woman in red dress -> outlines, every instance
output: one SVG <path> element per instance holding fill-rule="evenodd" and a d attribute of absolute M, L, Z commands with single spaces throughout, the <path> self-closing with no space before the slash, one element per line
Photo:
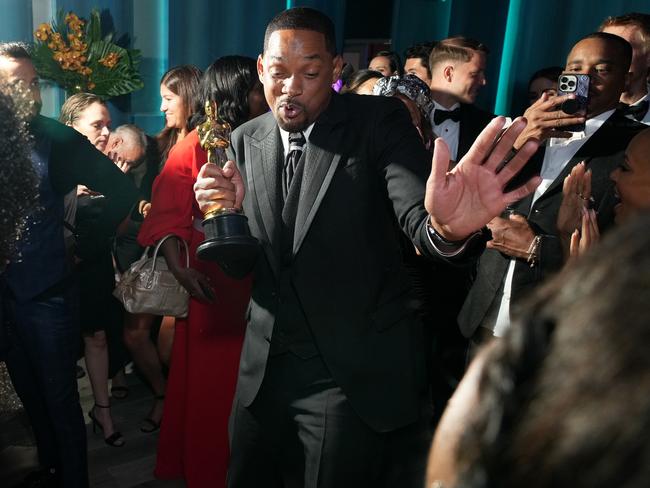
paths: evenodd
<path fill-rule="evenodd" d="M 170 348 L 163 346 L 169 341 L 163 339 L 167 334 L 162 332 L 173 326 L 173 321 L 167 321 L 167 328 L 163 319 L 156 345 L 151 339 L 151 330 L 157 319 L 155 315 L 139 313 L 133 314 L 126 312 L 123 338 L 136 366 L 153 393 L 153 403 L 148 415 L 140 424 L 140 432 L 151 433 L 159 429 L 162 416 L 166 390 L 166 385 L 161 358 L 165 358 Z M 182 65 L 171 68 L 162 76 L 160 84 L 161 110 L 165 115 L 165 128 L 155 137 L 160 155 L 160 165 L 164 165 L 171 148 L 186 137 L 190 130 L 187 121 L 193 113 L 193 105 L 202 72 L 192 65 Z M 140 213 L 143 217 L 148 214 L 151 204 L 143 200 L 138 205 Z M 127 270 L 130 263 L 121 263 Z M 138 231 L 133 226 L 132 231 Z M 121 398 L 126 396 L 122 393 Z"/>
<path fill-rule="evenodd" d="M 188 318 L 177 320 L 164 410 L 159 441 L 155 476 L 165 479 L 184 478 L 188 487 L 225 486 L 229 452 L 227 426 L 236 383 L 239 360 L 245 327 L 245 312 L 250 296 L 251 279 L 235 280 L 226 276 L 216 264 L 197 260 L 195 256 L 196 247 L 204 240 L 201 223 L 203 217 L 194 198 L 193 187 L 198 172 L 207 159 L 206 153 L 200 146 L 196 128 L 172 149 L 164 169 L 154 182 L 151 211 L 143 223 L 138 239 L 141 245 L 153 245 L 167 234 L 173 234 L 189 243 L 190 268 L 184 268 L 185 257 L 179 252 L 177 239 L 167 239 L 162 248 L 170 268 L 180 282 L 191 294 Z M 228 56 L 219 59 L 209 67 L 202 78 L 193 126 L 200 124 L 205 118 L 203 107 L 206 100 L 217 102 L 219 117 L 234 127 L 268 110 L 253 59 L 239 56 Z"/>

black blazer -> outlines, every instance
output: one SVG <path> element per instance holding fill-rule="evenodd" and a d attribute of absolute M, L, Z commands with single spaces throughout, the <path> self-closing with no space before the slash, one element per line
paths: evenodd
<path fill-rule="evenodd" d="M 559 270 L 565 261 L 556 225 L 557 216 L 562 199 L 562 188 L 564 179 L 575 165 L 583 161 L 592 172 L 592 195 L 594 199 L 600 228 L 605 231 L 613 223 L 616 200 L 613 183 L 609 175 L 623 160 L 625 150 L 630 140 L 646 126 L 628 119 L 617 111 L 595 132 L 568 163 L 546 191 L 531 207 L 532 194 L 511 206 L 515 212 L 526 216 L 535 233 L 542 236 L 539 261 L 532 269 L 524 260 L 517 260 L 512 285 L 511 304 L 515 304 L 520 297 L 533 288 L 549 275 Z M 480 325 L 494 301 L 499 299 L 507 270 L 511 258 L 494 250 L 486 249 L 479 261 L 476 279 L 458 317 L 459 325 L 464 335 L 469 338 Z M 522 172 L 514 186 L 540 171 L 545 147 L 541 147 Z"/>
<path fill-rule="evenodd" d="M 304 172 L 291 255 L 280 255 L 281 175 L 283 147 L 276 121 L 271 113 L 259 117 L 234 130 L 229 156 L 237 162 L 246 186 L 244 208 L 253 235 L 261 241 L 262 252 L 255 268 L 247 331 L 241 358 L 238 385 L 238 398 L 247 406 L 254 400 L 263 378 L 283 286 L 293 286 L 322 359 L 360 417 L 376 431 L 387 431 L 416 421 L 425 383 L 424 353 L 421 341 L 421 326 L 415 313 L 410 282 L 401 260 L 399 226 L 426 256 L 436 257 L 426 234 L 427 213 L 423 206 L 425 182 L 430 170 L 430 156 L 423 146 L 402 103 L 392 98 L 349 95 L 333 95 L 329 105 L 316 122 L 306 147 Z"/>
<path fill-rule="evenodd" d="M 460 124 L 457 160 L 458 162 L 467 153 L 480 133 L 490 122 L 497 115 L 479 108 L 472 104 L 460 104 Z"/>

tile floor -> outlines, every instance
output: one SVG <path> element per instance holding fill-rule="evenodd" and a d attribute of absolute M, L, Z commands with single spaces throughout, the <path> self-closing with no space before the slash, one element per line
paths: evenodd
<path fill-rule="evenodd" d="M 78 381 L 81 402 L 87 427 L 88 439 L 90 486 L 94 488 L 123 488 L 140 487 L 163 488 L 180 488 L 186 485 L 180 481 L 163 481 L 155 480 L 152 473 L 155 462 L 157 434 L 144 434 L 139 431 L 138 424 L 147 414 L 151 405 L 151 395 L 149 391 L 134 374 L 127 375 L 130 393 L 125 400 L 112 400 L 114 422 L 125 438 L 125 446 L 117 448 L 106 445 L 101 434 L 93 434 L 87 413 L 94 404 L 87 375 Z M 36 452 L 28 421 L 23 411 L 15 413 L 0 412 L 0 487 L 10 487 L 19 481 L 36 466 Z"/>

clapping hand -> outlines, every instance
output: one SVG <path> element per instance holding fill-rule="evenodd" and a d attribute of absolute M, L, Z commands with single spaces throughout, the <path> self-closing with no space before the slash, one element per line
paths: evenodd
<path fill-rule="evenodd" d="M 599 229 L 595 210 L 583 208 L 582 213 L 581 226 L 580 230 L 576 229 L 571 235 L 569 253 L 570 258 L 573 259 L 583 255 L 594 244 L 599 241 L 600 237 Z"/>
<path fill-rule="evenodd" d="M 591 170 L 586 170 L 585 163 L 581 162 L 573 167 L 569 175 L 564 179 L 563 186 L 563 198 L 558 212 L 557 227 L 560 235 L 568 236 L 572 234 L 575 230 L 580 228 L 583 209 L 588 208 L 591 197 Z"/>
<path fill-rule="evenodd" d="M 591 170 L 586 170 L 585 163 L 581 162 L 573 167 L 570 173 L 563 182 L 563 198 L 558 212 L 557 227 L 565 254 L 574 257 L 584 252 L 591 243 L 598 239 L 599 234 L 594 212 L 588 209 L 592 200 L 591 191 Z M 580 236 L 581 230 L 590 234 L 584 236 L 583 240 Z M 591 216 L 593 212 L 593 223 Z"/>
<path fill-rule="evenodd" d="M 519 117 L 503 132 L 506 121 L 504 117 L 497 117 L 486 126 L 474 143 L 469 151 L 453 169 L 448 171 L 450 156 L 446 143 L 440 138 L 435 141 L 432 170 L 426 186 L 425 207 L 431 217 L 431 224 L 442 237 L 452 241 L 462 240 L 483 227 L 500 214 L 506 206 L 524 197 L 534 191 L 541 181 L 540 177 L 533 177 L 520 187 L 506 193 L 504 190 L 508 182 L 521 170 L 538 148 L 538 143 L 535 139 L 528 140 L 508 162 L 504 167 L 502 163 L 511 150 L 514 142 L 526 128 L 526 120 Z"/>

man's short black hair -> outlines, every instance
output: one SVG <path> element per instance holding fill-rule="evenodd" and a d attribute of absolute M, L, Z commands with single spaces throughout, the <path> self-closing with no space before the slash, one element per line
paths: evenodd
<path fill-rule="evenodd" d="M 0 42 L 0 56 L 15 59 L 31 59 L 31 57 L 28 46 L 26 44 L 19 42 Z"/>
<path fill-rule="evenodd" d="M 420 43 L 412 46 L 407 49 L 404 53 L 404 60 L 413 59 L 420 59 L 421 65 L 426 68 L 428 76 L 431 77 L 431 73 L 429 65 L 429 59 L 433 45 L 433 43 Z"/>
<path fill-rule="evenodd" d="M 336 45 L 335 28 L 333 23 L 330 18 L 318 10 L 306 7 L 296 7 L 284 11 L 275 16 L 269 23 L 266 29 L 264 39 L 264 53 L 267 49 L 270 36 L 277 30 L 306 30 L 318 32 L 324 35 L 326 44 L 326 48 L 331 55 L 336 57 Z"/>
<path fill-rule="evenodd" d="M 620 52 L 621 58 L 620 56 L 621 63 L 625 71 L 629 70 L 631 64 L 633 52 L 630 43 L 621 37 L 613 34 L 602 32 L 593 32 L 580 39 L 577 43 L 587 39 L 601 39 L 617 46 Z"/>

